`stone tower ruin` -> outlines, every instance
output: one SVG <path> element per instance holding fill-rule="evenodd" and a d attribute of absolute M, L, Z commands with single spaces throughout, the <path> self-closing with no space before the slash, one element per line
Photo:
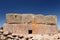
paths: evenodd
<path fill-rule="evenodd" d="M 7 31 L 17 34 L 47 34 L 51 35 L 52 34 L 53 35 L 58 33 L 57 20 L 57 16 L 53 15 L 49 15 L 45 16 L 40 14 L 34 15 L 36 14 L 6 14 L 6 24 L 5 22 L 4 26 L 3 30 L 5 31 Z"/>

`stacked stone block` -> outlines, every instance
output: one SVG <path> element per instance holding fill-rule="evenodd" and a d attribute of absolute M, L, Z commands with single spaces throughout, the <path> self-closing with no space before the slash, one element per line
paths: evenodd
<path fill-rule="evenodd" d="M 44 15 L 40 14 L 39 14 L 35 15 L 35 17 L 38 25 L 39 24 L 45 24 L 45 19 Z"/>
<path fill-rule="evenodd" d="M 13 14 L 15 15 L 10 14 L 6 14 L 6 23 L 13 24 L 17 24 L 22 23 L 22 15 L 20 14 Z"/>
<path fill-rule="evenodd" d="M 57 22 L 57 17 L 53 15 L 43 16 L 45 15 L 37 14 L 38 15 L 32 14 L 6 14 L 6 22 L 3 29 L 4 31 L 8 31 L 16 34 L 30 34 L 28 33 L 30 29 L 32 32 L 31 34 L 43 34 L 41 35 L 46 34 L 50 34 L 48 35 L 52 34 L 53 34 L 53 35 L 58 33 Z"/>
<path fill-rule="evenodd" d="M 22 22 L 23 24 L 28 23 L 26 24 L 31 23 L 33 23 L 34 18 L 33 20 L 34 15 L 32 14 L 22 14 Z"/>
<path fill-rule="evenodd" d="M 46 18 L 46 23 L 48 24 L 52 24 L 50 25 L 54 24 L 57 24 L 57 16 L 53 15 L 55 16 L 51 15 L 45 16 Z"/>

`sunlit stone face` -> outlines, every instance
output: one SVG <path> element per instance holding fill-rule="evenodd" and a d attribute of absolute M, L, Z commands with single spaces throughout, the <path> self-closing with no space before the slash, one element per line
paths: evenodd
<path fill-rule="evenodd" d="M 58 33 L 57 22 L 57 17 L 53 15 L 54 16 L 50 15 L 52 16 L 47 15 L 49 16 L 45 16 L 40 14 L 34 15 L 36 14 L 6 14 L 6 23 L 4 25 L 4 31 L 9 31 L 13 33 L 20 34 L 30 34 L 28 33 L 33 34 L 43 34 L 41 35 L 46 34 L 54 34 Z"/>
<path fill-rule="evenodd" d="M 13 24 L 16 23 L 14 24 L 22 23 L 22 15 L 20 14 L 7 14 L 6 17 L 6 22 L 9 23 Z"/>

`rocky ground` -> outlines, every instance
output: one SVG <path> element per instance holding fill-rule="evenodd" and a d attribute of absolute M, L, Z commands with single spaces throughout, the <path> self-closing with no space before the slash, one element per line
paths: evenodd
<path fill-rule="evenodd" d="M 34 34 L 23 34 L 25 35 L 21 34 L 14 34 L 7 31 L 3 31 L 3 29 L 0 29 L 0 40 L 60 40 L 60 33 L 53 35 L 46 35 Z"/>

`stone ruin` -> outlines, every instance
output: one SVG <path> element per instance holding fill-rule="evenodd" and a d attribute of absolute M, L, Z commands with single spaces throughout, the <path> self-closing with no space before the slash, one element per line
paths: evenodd
<path fill-rule="evenodd" d="M 45 16 L 40 14 L 34 15 L 36 14 L 6 14 L 6 24 L 5 22 L 4 27 L 1 27 L 0 30 L 0 40 L 60 40 L 60 33 L 58 33 L 57 20 L 57 16 L 51 15 Z"/>
<path fill-rule="evenodd" d="M 53 35 L 58 33 L 57 20 L 57 16 L 53 15 L 48 15 L 46 16 L 39 14 L 34 15 L 36 14 L 6 14 L 6 23 L 4 25 L 3 29 L 4 31 L 8 31 L 15 34 L 38 34 L 45 35 L 43 34 Z"/>

